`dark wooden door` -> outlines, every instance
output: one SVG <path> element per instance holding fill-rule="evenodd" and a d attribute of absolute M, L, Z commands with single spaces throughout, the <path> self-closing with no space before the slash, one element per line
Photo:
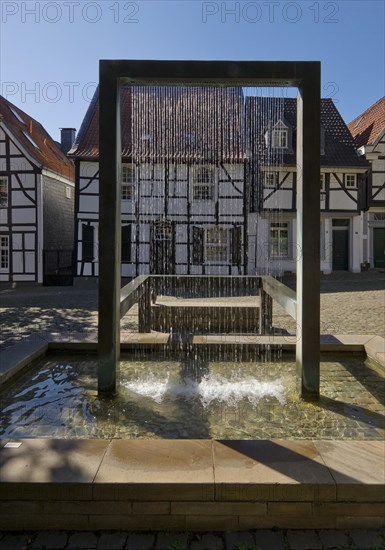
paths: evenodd
<path fill-rule="evenodd" d="M 349 266 L 349 230 L 345 229 L 338 230 L 333 230 L 333 248 L 332 265 L 333 271 L 340 270 L 348 270 Z"/>
<path fill-rule="evenodd" d="M 166 220 L 161 220 L 153 223 L 151 227 L 151 261 L 150 263 L 151 273 L 156 274 L 166 274 L 170 275 L 175 273 L 175 246 L 174 227 L 172 223 Z"/>
<path fill-rule="evenodd" d="M 374 267 L 379 268 L 385 268 L 385 228 L 373 228 L 373 249 Z"/>

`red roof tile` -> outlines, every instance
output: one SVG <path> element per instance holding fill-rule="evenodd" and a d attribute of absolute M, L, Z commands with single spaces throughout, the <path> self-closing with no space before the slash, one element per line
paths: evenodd
<path fill-rule="evenodd" d="M 384 96 L 365 111 L 348 124 L 348 127 L 355 140 L 357 147 L 360 147 L 366 145 L 374 144 L 379 136 L 385 128 L 385 96 Z"/>
<path fill-rule="evenodd" d="M 41 124 L 0 95 L 0 120 L 30 155 L 35 161 L 39 165 L 71 180 L 74 180 L 74 168 L 73 164 L 62 152 L 59 147 L 46 131 Z"/>
<path fill-rule="evenodd" d="M 243 110 L 244 106 L 241 88 L 228 88 L 156 86 L 135 86 L 121 88 L 121 114 L 122 156 L 126 159 L 139 159 L 143 161 L 171 159 L 178 162 L 189 161 L 198 162 L 211 160 L 241 162 L 246 156 Z M 99 99 L 97 90 L 84 119 L 75 144 L 69 153 L 72 157 L 86 159 L 97 159 L 99 155 Z"/>

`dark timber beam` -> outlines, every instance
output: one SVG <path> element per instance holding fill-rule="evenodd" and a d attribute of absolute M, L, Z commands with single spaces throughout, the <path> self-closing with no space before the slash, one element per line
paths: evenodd
<path fill-rule="evenodd" d="M 297 115 L 297 171 L 298 175 L 297 210 L 297 240 L 301 253 L 297 263 L 297 362 L 299 374 L 301 396 L 315 398 L 319 393 L 320 307 L 320 266 L 319 249 L 320 227 L 320 196 L 319 185 L 320 163 L 320 62 L 274 61 L 183 61 L 101 60 L 100 65 L 100 179 L 99 262 L 99 368 L 98 381 L 100 393 L 114 393 L 116 385 L 116 371 L 119 358 L 120 338 L 119 298 L 120 294 L 120 184 L 121 158 L 119 91 L 120 85 L 165 85 L 272 86 L 295 86 L 299 88 Z"/>

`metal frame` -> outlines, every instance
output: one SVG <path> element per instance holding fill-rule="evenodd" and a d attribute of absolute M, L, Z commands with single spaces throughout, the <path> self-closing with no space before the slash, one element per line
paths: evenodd
<path fill-rule="evenodd" d="M 117 373 L 120 351 L 120 287 L 121 283 L 120 246 L 121 215 L 120 200 L 121 146 L 120 123 L 120 86 L 125 85 L 179 85 L 256 86 L 293 86 L 298 88 L 297 107 L 297 245 L 301 252 L 297 260 L 297 335 L 296 356 L 301 395 L 306 398 L 319 396 L 320 328 L 320 192 L 319 188 L 320 160 L 320 62 L 242 61 L 153 61 L 131 60 L 100 60 L 100 118 L 99 135 L 100 147 L 99 212 L 99 322 L 98 333 L 99 349 L 98 384 L 99 394 L 116 392 Z"/>

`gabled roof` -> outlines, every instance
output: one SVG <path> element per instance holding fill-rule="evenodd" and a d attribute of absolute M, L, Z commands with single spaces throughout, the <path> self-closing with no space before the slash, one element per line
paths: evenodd
<path fill-rule="evenodd" d="M 242 161 L 246 156 L 244 122 L 244 104 L 242 88 L 189 87 L 177 86 L 135 86 L 121 88 L 121 114 L 122 154 L 123 158 L 139 162 L 169 160 L 177 162 L 201 162 Z M 99 96 L 97 90 L 87 112 L 74 145 L 69 153 L 71 157 L 90 160 L 99 158 Z"/>
<path fill-rule="evenodd" d="M 266 164 L 275 164 L 281 162 L 285 165 L 295 165 L 297 99 L 291 98 L 246 97 L 246 109 L 249 145 L 253 156 L 260 162 Z M 357 154 L 353 138 L 341 116 L 331 99 L 321 99 L 321 142 L 325 141 L 322 148 L 324 154 L 321 154 L 321 167 L 366 167 L 367 163 L 365 159 Z M 292 133 L 292 148 L 285 150 L 267 148 L 266 135 L 280 118 L 290 125 Z"/>
<path fill-rule="evenodd" d="M 74 168 L 73 164 L 62 152 L 59 147 L 46 131 L 41 124 L 0 95 L 0 124 L 4 124 L 9 131 L 34 161 L 37 165 L 52 171 L 71 180 L 74 180 Z"/>
<path fill-rule="evenodd" d="M 385 95 L 347 125 L 355 141 L 357 147 L 374 144 L 385 129 Z"/>

